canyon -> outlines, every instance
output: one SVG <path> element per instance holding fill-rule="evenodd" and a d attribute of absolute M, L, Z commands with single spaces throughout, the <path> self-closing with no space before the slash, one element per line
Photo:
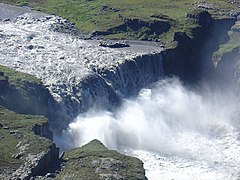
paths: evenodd
<path fill-rule="evenodd" d="M 222 89 L 239 93 L 239 48 L 235 48 L 220 56 L 212 55 L 221 45 L 229 40 L 228 31 L 236 31 L 232 27 L 238 23 L 237 17 L 214 19 L 206 10 L 194 16 L 190 13 L 185 16 L 190 20 L 198 22 L 199 26 L 192 29 L 194 37 L 190 38 L 185 32 L 174 32 L 173 42 L 178 43 L 176 47 L 168 48 L 157 42 L 128 41 L 129 47 L 111 48 L 98 46 L 103 40 L 84 38 L 75 34 L 76 30 L 70 22 L 60 17 L 20 8 L 19 12 L 14 10 L 14 16 L 8 15 L 9 18 L 3 17 L 0 25 L 0 64 L 16 71 L 33 75 L 23 79 L 21 73 L 17 79 L 12 71 L 3 67 L 1 68 L 0 91 L 1 95 L 0 104 L 6 108 L 22 114 L 42 115 L 47 117 L 49 121 L 39 125 L 33 125 L 32 130 L 36 135 L 45 137 L 52 140 L 64 149 L 75 148 L 84 144 L 93 139 L 87 138 L 80 142 L 64 145 L 63 138 L 74 138 L 71 133 L 80 130 L 84 132 L 82 128 L 75 128 L 74 123 L 80 122 L 91 131 L 86 119 L 90 120 L 98 113 L 100 118 L 104 111 L 103 118 L 110 124 L 118 119 L 119 107 L 126 106 L 126 101 L 130 98 L 145 102 L 144 97 L 151 99 L 151 95 L 157 99 L 152 91 L 155 91 L 156 82 L 160 82 L 161 87 L 165 87 L 164 81 L 169 77 L 178 77 L 189 89 L 199 89 L 201 83 L 205 83 L 212 89 Z M 37 159 L 36 166 L 27 170 L 24 163 L 19 167 L 14 176 L 21 179 L 33 177 L 42 178 L 48 173 L 44 171 L 45 164 L 63 163 L 57 156 L 59 149 L 50 141 L 48 150 Z M 118 179 L 124 178 L 114 170 L 110 168 L 110 172 L 104 174 L 102 169 L 108 163 L 123 167 L 131 165 L 123 164 L 123 161 L 118 161 L 119 157 L 111 157 L 118 152 L 110 152 L 98 141 L 91 142 L 104 151 L 108 156 L 94 159 L 94 167 L 100 166 L 94 172 L 105 178 L 109 176 Z M 120 146 L 126 146 L 132 148 L 139 147 L 147 150 L 145 143 L 138 143 L 131 134 L 133 140 L 119 139 L 113 141 L 111 134 L 106 133 L 111 141 L 101 139 L 107 147 L 125 153 L 128 149 L 122 150 Z M 62 160 L 66 161 L 62 168 L 62 172 L 56 174 L 56 179 L 61 177 L 66 170 L 74 168 L 73 163 L 85 153 L 83 149 L 78 152 L 63 154 Z M 131 179 L 145 179 L 145 173 L 140 161 L 136 160 L 136 177 L 125 176 Z M 124 30 L 127 26 L 146 26 L 143 21 L 131 20 L 126 20 L 125 25 L 108 31 Z M 177 89 L 180 87 L 180 92 L 185 91 L 177 80 L 170 80 L 169 84 L 177 85 L 169 88 Z M 160 147 L 151 144 L 150 150 L 157 151 Z M 91 156 L 99 156 L 97 151 L 89 150 Z M 149 28 L 157 28 L 159 23 L 149 24 Z M 170 28 L 165 24 L 164 30 L 159 31 L 159 35 Z M 237 150 L 237 140 L 230 144 Z M 235 134 L 225 137 L 230 139 L 239 136 Z M 84 159 L 83 167 L 89 167 L 88 163 Z M 11 8 L 6 5 L 1 4 L 1 8 Z M 166 90 L 160 88 L 160 92 L 167 94 Z M 135 151 L 129 150 L 128 154 L 134 155 Z M 107 127 L 104 120 L 100 127 Z M 220 157 L 218 162 L 225 164 Z M 231 178 L 237 177 L 233 172 Z M 229 135 L 233 131 L 226 130 Z M 125 136 L 124 131 L 119 132 Z M 143 140 L 148 142 L 148 137 Z M 124 124 L 125 120 L 119 121 Z M 194 106 L 195 101 L 191 101 Z M 81 137 L 86 137 L 80 133 Z M 234 165 L 234 169 L 239 168 Z M 230 146 L 226 147 L 231 150 Z"/>

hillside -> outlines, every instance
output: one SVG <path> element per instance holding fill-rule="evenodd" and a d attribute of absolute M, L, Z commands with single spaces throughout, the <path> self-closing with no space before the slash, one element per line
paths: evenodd
<path fill-rule="evenodd" d="M 186 32 L 190 37 L 192 34 L 192 29 L 198 27 L 197 19 L 196 17 L 186 18 L 188 13 L 194 14 L 200 11 L 206 10 L 216 18 L 236 17 L 239 9 L 236 3 L 228 3 L 231 1 L 223 0 L 218 1 L 214 0 L 202 1 L 197 2 L 194 0 L 177 0 L 173 1 L 163 0 L 159 1 L 153 0 L 148 1 L 130 0 L 119 1 L 113 0 L 99 0 L 95 1 L 81 0 L 77 1 L 73 0 L 68 1 L 62 0 L 41 0 L 27 1 L 1 0 L 0 2 L 10 3 L 20 5 L 27 5 L 34 8 L 34 9 L 61 16 L 76 24 L 77 28 L 83 33 L 90 33 L 102 35 L 107 38 L 126 39 L 134 39 L 147 40 L 160 41 L 168 46 L 173 46 L 172 41 L 174 32 Z"/>

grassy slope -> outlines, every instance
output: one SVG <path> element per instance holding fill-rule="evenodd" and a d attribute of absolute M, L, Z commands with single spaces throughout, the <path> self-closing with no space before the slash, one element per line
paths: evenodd
<path fill-rule="evenodd" d="M 191 36 L 191 29 L 198 25 L 190 21 L 186 20 L 185 15 L 193 10 L 193 3 L 197 2 L 194 0 L 147 0 L 96 0 L 92 1 L 80 0 L 32 0 L 25 1 L 13 0 L 0 0 L 0 2 L 6 2 L 18 4 L 26 4 L 26 1 L 31 6 L 37 9 L 53 14 L 59 15 L 75 23 L 81 32 L 86 33 L 97 31 L 105 31 L 110 28 L 117 26 L 123 23 L 123 18 L 137 18 L 142 20 L 149 21 L 156 19 L 149 16 L 153 15 L 162 15 L 167 18 L 160 21 L 165 21 L 171 24 L 171 28 L 168 32 L 163 34 L 159 37 L 164 43 L 168 44 L 171 42 L 173 33 L 179 31 L 186 32 Z M 214 8 L 220 8 L 230 12 L 231 11 L 237 11 L 238 9 L 233 5 L 229 4 L 224 0 L 208 0 L 208 2 L 212 4 Z M 137 38 L 133 37 L 127 33 L 121 33 L 119 34 L 114 34 L 109 36 L 109 38 L 119 38 L 126 39 Z M 220 17 L 218 13 L 212 12 L 216 17 Z M 103 12 L 102 7 L 106 5 L 108 6 Z M 116 13 L 113 9 L 117 10 Z"/>

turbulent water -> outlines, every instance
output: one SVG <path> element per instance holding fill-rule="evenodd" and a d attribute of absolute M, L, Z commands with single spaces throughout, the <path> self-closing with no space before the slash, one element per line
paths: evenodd
<path fill-rule="evenodd" d="M 142 90 L 136 99 L 126 100 L 122 107 L 116 113 L 104 112 L 99 112 L 93 109 L 87 113 L 76 118 L 74 122 L 69 125 L 69 129 L 64 132 L 65 144 L 61 146 L 70 148 L 80 146 L 96 138 L 100 140 L 111 149 L 115 149 L 126 154 L 135 156 L 139 158 L 143 161 L 147 176 L 150 180 L 159 179 L 178 179 L 191 180 L 195 179 L 210 180 L 228 180 L 238 179 L 240 164 L 240 143 L 238 140 L 238 132 L 235 124 L 234 115 L 236 108 L 236 104 L 234 98 L 230 93 L 204 90 L 204 92 L 198 93 L 185 88 L 177 79 L 160 80 L 153 88 Z M 74 142 L 74 144 L 69 144 L 66 142 Z"/>
<path fill-rule="evenodd" d="M 60 101 L 69 95 L 76 100 L 80 99 L 77 95 L 73 96 L 73 87 L 78 85 L 83 79 L 90 75 L 95 73 L 96 70 L 107 69 L 115 72 L 116 67 L 123 63 L 127 60 L 131 60 L 139 56 L 147 54 L 152 54 L 162 52 L 162 47 L 154 46 L 135 45 L 131 45 L 131 47 L 114 49 L 99 47 L 99 42 L 91 40 L 88 41 L 81 38 L 79 38 L 68 33 L 60 33 L 56 30 L 60 26 L 62 31 L 66 29 L 71 32 L 71 27 L 65 19 L 55 16 L 37 13 L 32 11 L 16 17 L 12 20 L 0 21 L 0 50 L 1 55 L 0 60 L 0 64 L 23 72 L 31 74 L 41 79 L 46 86 L 57 101 Z M 0 4 L 0 12 L 6 7 Z M 2 16 L 0 13 L 0 20 Z"/>
<path fill-rule="evenodd" d="M 237 118 L 234 118 L 237 104 L 236 99 L 231 93 L 203 88 L 198 91 L 189 89 L 183 86 L 178 79 L 167 79 L 158 82 L 150 88 L 142 89 L 137 97 L 125 100 L 122 106 L 115 112 L 100 111 L 93 108 L 86 113 L 78 116 L 63 133 L 61 137 L 56 137 L 56 142 L 64 148 L 71 148 L 80 146 L 94 139 L 99 139 L 108 147 L 139 158 L 143 161 L 147 176 L 150 180 L 169 179 L 178 179 L 191 180 L 195 179 L 210 180 L 228 180 L 239 179 L 240 159 L 240 147 Z M 94 42 L 86 41 L 73 36 L 52 31 L 51 28 L 56 24 L 66 22 L 60 17 L 42 15 L 36 18 L 30 13 L 21 16 L 14 20 L 0 22 L 0 50 L 1 54 L 0 63 L 20 71 L 27 72 L 40 78 L 49 89 L 53 96 L 57 97 L 72 93 L 71 87 L 79 82 L 87 75 L 93 73 L 92 68 L 110 68 L 137 56 L 161 51 L 161 49 L 151 47 L 151 51 L 140 47 L 123 50 L 114 50 L 101 48 Z"/>

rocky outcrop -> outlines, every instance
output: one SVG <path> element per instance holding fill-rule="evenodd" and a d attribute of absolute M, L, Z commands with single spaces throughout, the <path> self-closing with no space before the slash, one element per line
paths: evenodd
<path fill-rule="evenodd" d="M 48 169 L 52 169 L 52 166 L 53 168 L 55 162 L 59 160 L 59 147 L 58 149 L 54 143 L 50 145 L 48 150 L 45 152 L 39 153 L 41 154 L 33 155 L 29 154 L 27 158 L 25 159 L 23 164 L 12 174 L 12 178 L 15 179 L 24 179 L 28 180 L 32 177 L 45 175 Z"/>
<path fill-rule="evenodd" d="M 178 46 L 173 49 L 167 49 L 164 57 L 163 66 L 164 71 L 166 76 L 170 76 L 174 75 L 180 77 L 183 81 L 192 83 L 196 83 L 200 80 L 207 79 L 213 79 L 215 76 L 217 69 L 216 69 L 212 60 L 212 53 L 218 49 L 221 43 L 225 43 L 229 40 L 228 33 L 235 21 L 233 18 L 217 20 L 214 19 L 206 12 L 199 15 L 194 15 L 194 18 L 197 18 L 197 21 L 199 21 L 200 27 L 193 29 L 193 38 L 189 38 L 185 33 L 175 33 L 174 37 L 174 41 L 178 42 Z"/>
<path fill-rule="evenodd" d="M 48 171 L 52 169 L 59 159 L 59 148 L 53 143 L 48 139 L 43 136 L 47 136 L 52 138 L 47 122 L 47 118 L 41 116 L 21 114 L 18 114 L 5 108 L 5 107 L 0 106 L 1 113 L 0 116 L 0 124 L 3 126 L 0 128 L 1 140 L 0 138 L 1 143 L 0 164 L 0 179 L 29 179 L 34 176 L 45 175 Z"/>
<path fill-rule="evenodd" d="M 26 114 L 33 114 L 48 116 L 50 113 L 50 109 L 49 105 L 54 103 L 54 101 L 48 90 L 44 87 L 42 83 L 38 82 L 33 82 L 23 79 L 25 78 L 17 80 L 14 84 L 10 79 L 9 79 L 7 75 L 0 76 L 2 77 L 0 89 L 0 96 L 2 100 L 2 104 L 4 104 L 7 108 L 15 111 L 16 112 Z M 1 73 L 4 74 L 4 72 Z"/>
<path fill-rule="evenodd" d="M 164 21 L 154 20 L 150 22 L 145 21 L 138 19 L 123 19 L 124 23 L 116 27 L 109 29 L 106 31 L 96 31 L 91 34 L 94 36 L 101 36 L 117 33 L 125 32 L 132 33 L 132 36 L 138 38 L 139 38 L 142 40 L 153 40 L 157 37 L 163 33 L 168 31 L 170 28 L 170 24 Z M 149 38 L 149 36 L 154 36 L 151 38 Z M 148 36 L 143 36 L 146 35 Z"/>
<path fill-rule="evenodd" d="M 35 134 L 41 136 L 41 137 L 45 137 L 51 140 L 53 140 L 53 134 L 50 130 L 49 127 L 49 123 L 44 123 L 40 125 L 38 124 L 34 125 L 33 129 L 32 130 Z"/>
<path fill-rule="evenodd" d="M 94 140 L 89 143 L 79 148 L 75 149 L 69 151 L 64 154 L 63 158 L 65 162 L 62 165 L 60 172 L 56 175 L 56 179 L 63 179 L 90 180 L 95 179 L 93 180 L 103 179 L 134 180 L 136 179 L 141 180 L 148 180 L 145 176 L 145 171 L 143 167 L 143 163 L 139 159 L 121 154 L 117 152 L 112 150 L 108 150 L 99 140 Z"/>

